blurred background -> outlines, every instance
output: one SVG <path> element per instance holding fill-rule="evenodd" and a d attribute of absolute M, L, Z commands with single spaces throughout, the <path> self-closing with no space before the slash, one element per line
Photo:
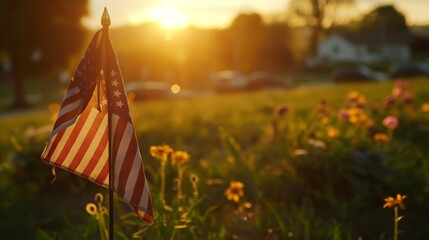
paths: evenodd
<path fill-rule="evenodd" d="M 103 8 L 107 6 L 112 19 L 110 35 L 129 91 L 135 93 L 136 99 L 147 99 L 161 97 L 189 97 L 228 91 L 274 88 L 285 88 L 309 84 L 328 84 L 351 81 L 381 81 L 404 76 L 429 74 L 427 58 L 429 54 L 429 20 L 422 9 L 427 9 L 429 2 L 416 0 L 377 1 L 359 0 L 312 1 L 308 0 L 276 0 L 264 1 L 246 0 L 224 1 L 141 1 L 133 0 L 122 2 L 94 0 L 62 1 L 9 1 L 1 1 L 0 81 L 1 87 L 0 109 L 24 108 L 35 104 L 61 100 L 62 96 L 54 91 L 46 91 L 46 85 L 53 88 L 66 86 L 94 32 L 100 28 L 100 18 Z"/>
<path fill-rule="evenodd" d="M 121 68 L 128 94 L 129 103 L 157 217 L 153 225 L 148 228 L 119 198 L 115 198 L 115 239 L 142 239 L 143 235 L 151 239 L 238 239 L 242 240 L 279 239 L 392 239 L 392 209 L 382 207 L 387 196 L 406 195 L 405 210 L 401 209 L 400 239 L 427 239 L 429 219 L 429 108 L 429 0 L 156 0 L 32 0 L 0 0 L 0 239 L 102 239 L 105 216 L 96 218 L 85 206 L 94 203 L 94 195 L 100 191 L 107 198 L 107 190 L 67 171 L 57 170 L 57 180 L 52 184 L 51 166 L 40 161 L 41 153 L 48 141 L 68 84 L 95 32 L 101 28 L 100 19 L 105 5 L 111 17 L 110 38 Z M 165 144 L 190 154 L 190 161 L 183 165 L 164 164 L 149 154 L 150 147 Z M 167 203 L 162 201 L 164 184 Z M 180 185 L 185 196 L 181 198 Z"/>

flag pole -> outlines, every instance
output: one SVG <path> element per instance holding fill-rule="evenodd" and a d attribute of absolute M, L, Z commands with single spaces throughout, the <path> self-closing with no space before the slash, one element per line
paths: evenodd
<path fill-rule="evenodd" d="M 108 140 L 109 158 L 109 216 L 109 240 L 114 240 L 114 218 L 113 195 L 113 159 L 111 155 L 111 123 L 110 117 L 108 115 L 108 127 L 109 131 L 108 135 L 109 141 Z M 109 102 L 110 90 L 110 84 L 106 82 L 108 78 L 107 76 L 108 72 L 107 65 L 106 53 L 108 32 L 109 27 L 111 23 L 110 17 L 108 13 L 107 9 L 105 6 L 101 19 L 101 23 L 103 27 L 102 48 L 102 57 L 101 61 L 103 72 L 103 77 L 105 82 L 107 94 L 106 93 Z M 107 105 L 108 109 L 109 109 L 108 114 L 110 114 L 110 101 Z"/>

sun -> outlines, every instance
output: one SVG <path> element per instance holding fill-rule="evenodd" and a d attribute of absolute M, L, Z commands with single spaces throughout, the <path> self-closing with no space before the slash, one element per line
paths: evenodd
<path fill-rule="evenodd" d="M 160 6 L 154 7 L 152 8 L 148 11 L 147 16 L 149 19 L 154 20 L 158 22 L 166 28 L 172 29 L 183 28 L 187 26 L 187 22 L 183 15 L 172 5 L 165 4 Z"/>

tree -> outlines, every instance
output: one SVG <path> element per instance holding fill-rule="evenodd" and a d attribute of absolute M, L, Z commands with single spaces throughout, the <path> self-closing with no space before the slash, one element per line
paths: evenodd
<path fill-rule="evenodd" d="M 84 39 L 85 30 L 81 23 L 81 18 L 87 14 L 87 0 L 55 0 L 50 1 L 42 0 L 34 0 L 30 1 L 22 0 L 4 0 L 0 2 L 0 29 L 2 33 L 2 38 L 0 44 L 0 52 L 6 55 L 12 67 L 11 73 L 14 85 L 15 100 L 12 107 L 19 108 L 28 106 L 24 96 L 22 82 L 24 78 L 31 74 L 45 73 L 54 70 L 58 70 L 66 66 L 71 55 L 76 53 L 81 49 Z"/>
<path fill-rule="evenodd" d="M 359 30 L 362 32 L 367 32 L 371 33 L 378 32 L 401 33 L 408 33 L 409 29 L 407 25 L 405 16 L 400 12 L 392 5 L 384 5 L 376 8 L 363 16 L 360 22 Z"/>
<path fill-rule="evenodd" d="M 334 25 L 337 20 L 338 12 L 340 8 L 351 4 L 355 1 L 353 0 L 291 0 L 289 3 L 288 13 L 289 11 L 289 21 L 303 23 L 308 26 L 312 27 L 312 37 L 310 43 L 311 53 L 315 55 L 321 34 L 325 31 L 325 29 Z"/>

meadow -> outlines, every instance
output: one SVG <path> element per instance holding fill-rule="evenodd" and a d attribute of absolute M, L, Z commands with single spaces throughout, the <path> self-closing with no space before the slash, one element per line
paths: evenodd
<path fill-rule="evenodd" d="M 144 225 L 119 198 L 115 198 L 115 239 L 381 239 L 428 239 L 429 209 L 429 90 L 428 78 L 378 83 L 371 83 L 234 93 L 187 99 L 170 99 L 129 103 L 154 203 L 156 218 L 152 226 Z M 102 239 L 106 237 L 107 212 L 107 191 L 66 171 L 57 170 L 57 180 L 51 184 L 51 168 L 40 160 L 40 155 L 49 137 L 57 107 L 54 103 L 38 111 L 0 116 L 0 239 Z M 158 153 L 164 151 L 166 158 Z M 399 228 L 394 231 L 395 222 Z"/>

